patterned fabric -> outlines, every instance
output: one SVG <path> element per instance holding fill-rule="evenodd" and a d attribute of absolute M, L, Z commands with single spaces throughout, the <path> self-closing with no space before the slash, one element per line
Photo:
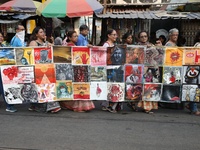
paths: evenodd
<path fill-rule="evenodd" d="M 61 108 L 65 109 L 69 109 L 75 111 L 87 111 L 91 110 L 95 108 L 94 103 L 91 101 L 76 100 L 74 101 L 68 101 L 60 102 L 60 104 Z"/>
<path fill-rule="evenodd" d="M 141 107 L 142 108 L 146 111 L 151 111 L 153 109 L 158 109 L 158 102 L 146 101 L 139 101 L 137 105 L 137 107 Z"/>

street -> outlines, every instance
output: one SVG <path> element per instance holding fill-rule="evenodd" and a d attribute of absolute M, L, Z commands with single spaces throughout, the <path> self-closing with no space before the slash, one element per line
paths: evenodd
<path fill-rule="evenodd" d="M 200 124 L 200 117 L 188 114 L 190 113 L 186 110 L 168 109 L 162 109 L 156 110 L 154 114 L 146 114 L 142 112 L 134 112 L 127 107 L 124 107 L 124 110 L 115 114 L 103 111 L 100 110 L 99 102 L 94 102 L 97 108 L 91 112 L 81 113 L 77 113 L 67 110 L 63 110 L 57 114 L 31 112 L 27 111 L 28 105 L 17 105 L 18 112 L 14 113 L 10 113 L 6 112 L 3 102 L 1 102 L 0 115 L 1 124 L 0 125 L 1 130 L 0 131 L 1 138 L 0 143 L 0 149 L 3 150 L 76 150 L 120 150 L 124 149 L 129 150 L 180 150 L 185 150 L 192 149 L 196 150 L 200 148 L 199 142 L 200 136 L 199 132 Z"/>

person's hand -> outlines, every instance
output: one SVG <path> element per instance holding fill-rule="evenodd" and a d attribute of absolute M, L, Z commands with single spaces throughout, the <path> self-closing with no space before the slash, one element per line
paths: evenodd
<path fill-rule="evenodd" d="M 85 64 L 87 64 L 88 59 L 86 55 L 87 54 L 82 54 L 81 59 L 82 59 L 82 63 Z"/>
<path fill-rule="evenodd" d="M 92 48 L 93 46 L 94 45 L 88 44 L 87 47 Z"/>

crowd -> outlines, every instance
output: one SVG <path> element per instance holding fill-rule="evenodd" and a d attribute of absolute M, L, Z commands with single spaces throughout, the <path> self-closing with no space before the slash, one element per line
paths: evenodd
<path fill-rule="evenodd" d="M 25 47 L 31 46 L 29 47 L 46 46 L 58 45 L 69 46 L 86 46 L 90 47 L 94 46 L 88 43 L 87 37 L 89 30 L 88 26 L 82 24 L 79 29 L 81 33 L 78 35 L 76 31 L 72 30 L 73 31 L 66 31 L 66 37 L 63 41 L 60 35 L 60 31 L 55 28 L 54 33 L 55 37 L 51 39 L 52 43 L 47 41 L 44 29 L 40 27 L 36 27 L 33 31 L 31 36 L 27 43 L 25 41 L 25 29 L 23 25 L 17 25 L 15 29 L 16 33 L 9 44 L 9 46 L 14 47 Z M 42 104 L 36 103 L 31 103 L 29 109 L 30 111 L 45 112 L 49 111 L 55 113 L 63 109 L 67 109 L 72 110 L 76 112 L 83 112 L 91 110 L 95 108 L 93 101 L 87 101 L 77 100 L 75 101 L 51 102 Z M 165 37 L 164 35 L 160 35 L 153 45 L 149 40 L 148 32 L 144 31 L 139 32 L 137 39 L 137 45 L 142 45 L 147 47 L 156 46 L 177 46 L 178 39 L 179 35 L 179 29 L 174 28 L 169 31 L 169 37 Z M 153 113 L 152 110 L 154 109 L 158 109 L 158 102 L 148 101 L 141 101 L 137 102 L 131 102 L 127 104 L 135 111 L 142 110 L 147 113 Z M 100 46 L 107 47 L 114 47 L 118 37 L 116 30 L 112 29 L 109 29 L 106 34 L 107 38 L 105 42 Z M 101 106 L 102 104 L 102 110 L 108 111 L 114 113 L 122 109 L 121 103 L 115 102 L 102 101 Z M 133 38 L 132 34 L 127 32 L 122 37 L 122 44 L 125 44 L 129 45 L 133 44 Z M 191 102 L 185 106 L 191 113 L 200 116 L 200 112 L 198 111 L 196 103 Z M 196 47 L 200 47 L 200 31 L 195 35 L 194 46 Z M 4 34 L 0 31 L 0 47 L 4 47 L 8 46 L 4 39 Z M 11 112 L 16 112 L 14 105 L 7 104 L 6 100 L 4 99 L 6 105 L 6 111 Z M 119 59 L 117 58 L 121 57 L 120 49 L 116 49 L 114 53 L 116 64 L 118 64 Z M 0 91 L 4 98 L 4 95 L 1 76 L 0 79 Z M 168 39 L 168 41 L 165 40 Z"/>

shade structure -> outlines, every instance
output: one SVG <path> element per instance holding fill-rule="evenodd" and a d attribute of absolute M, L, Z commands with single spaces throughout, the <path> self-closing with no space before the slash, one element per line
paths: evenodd
<path fill-rule="evenodd" d="M 36 11 L 36 7 L 34 3 L 33 4 L 33 0 L 13 0 L 9 1 L 0 5 L 0 11 L 15 12 L 28 12 L 35 13 Z"/>
<path fill-rule="evenodd" d="M 63 18 L 67 16 L 71 18 L 73 17 L 77 17 L 91 15 L 95 12 L 95 13 L 99 13 L 102 12 L 103 8 L 103 6 L 96 0 L 47 0 L 46 2 L 40 5 L 40 7 L 38 7 L 37 11 L 36 11 L 38 15 L 43 15 L 43 16 L 48 18 L 57 17 Z"/>

